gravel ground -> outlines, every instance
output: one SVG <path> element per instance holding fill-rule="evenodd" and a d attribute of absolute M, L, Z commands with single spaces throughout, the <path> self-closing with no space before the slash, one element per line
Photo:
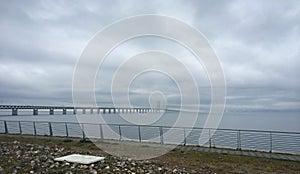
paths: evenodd
<path fill-rule="evenodd" d="M 148 160 L 135 160 L 128 158 L 116 157 L 103 152 L 92 143 L 63 139 L 44 138 L 32 137 L 32 138 L 16 136 L 14 137 L 2 135 L 0 138 L 0 174 L 9 173 L 97 173 L 209 173 L 207 174 L 227 173 L 299 173 L 300 169 L 300 163 L 293 161 L 278 160 L 254 157 L 241 156 L 215 153 L 190 151 L 174 150 L 162 156 Z M 103 161 L 88 165 L 64 162 L 55 162 L 54 158 L 72 154 L 75 153 L 100 156 L 106 157 Z"/>
<path fill-rule="evenodd" d="M 188 171 L 183 168 L 170 168 L 166 166 L 162 165 L 158 165 L 152 162 L 147 160 L 141 161 L 137 161 L 125 158 L 116 157 L 101 153 L 102 154 L 91 154 L 94 155 L 105 156 L 105 159 L 96 163 L 88 165 L 76 164 L 78 163 L 58 162 L 54 161 L 54 158 L 62 156 L 71 154 L 76 152 L 64 147 L 52 147 L 43 145 L 35 144 L 23 144 L 18 141 L 11 142 L 1 142 L 0 145 L 1 164 L 0 173 L 6 173 L 4 167 L 8 173 L 94 173 L 92 174 L 101 173 L 169 173 L 199 173 L 196 170 L 192 171 Z"/>

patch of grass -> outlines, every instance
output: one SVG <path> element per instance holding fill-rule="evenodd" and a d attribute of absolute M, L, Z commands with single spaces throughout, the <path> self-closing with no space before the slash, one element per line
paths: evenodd
<path fill-rule="evenodd" d="M 64 139 L 63 142 L 73 142 L 73 140 L 71 139 Z"/>
<path fill-rule="evenodd" d="M 271 173 L 275 171 L 281 173 L 298 173 L 295 171 L 300 171 L 300 162 L 271 159 L 255 157 L 224 154 L 215 153 L 209 152 L 185 151 L 172 151 L 163 156 L 156 159 L 160 162 L 167 161 L 173 165 L 180 166 L 192 169 L 195 168 L 203 168 L 208 167 L 212 168 L 219 173 L 239 173 L 239 171 L 243 171 L 243 173 L 262 173 L 269 172 Z"/>
<path fill-rule="evenodd" d="M 93 143 L 89 140 L 85 139 L 81 139 L 80 142 L 81 143 Z"/>

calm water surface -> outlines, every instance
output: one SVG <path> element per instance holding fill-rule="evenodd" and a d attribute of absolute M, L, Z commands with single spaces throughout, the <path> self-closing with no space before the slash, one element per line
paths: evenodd
<path fill-rule="evenodd" d="M 219 128 L 233 129 L 266 130 L 283 131 L 300 132 L 300 113 L 296 112 L 245 112 L 241 113 L 237 112 L 225 112 L 219 125 Z M 27 121 L 43 121 L 66 122 L 77 122 L 76 116 L 72 115 L 72 111 L 68 111 L 68 115 L 61 115 L 61 111 L 56 111 L 55 115 L 48 115 L 48 111 L 39 111 L 39 116 L 33 116 L 31 112 L 26 111 L 22 112 L 23 111 L 19 112 L 19 116 L 11 116 L 9 112 L 3 112 L 2 110 L 0 120 Z M 95 123 L 97 119 L 97 123 L 118 124 L 131 124 L 116 114 L 89 114 L 81 115 L 79 113 L 78 118 L 84 118 L 86 123 L 87 122 Z M 167 112 L 157 121 L 151 125 L 155 125 L 172 126 L 176 120 L 178 116 L 178 112 Z M 207 114 L 203 113 L 200 113 L 197 120 L 195 124 L 196 127 L 203 127 L 205 122 L 207 118 Z M 137 117 L 141 119 L 145 119 L 152 116 L 147 114 L 143 115 L 133 114 L 127 114 L 127 116 L 133 116 Z M 183 115 L 188 122 L 190 113 L 183 113 Z M 190 125 L 183 123 L 179 126 L 185 126 Z"/>

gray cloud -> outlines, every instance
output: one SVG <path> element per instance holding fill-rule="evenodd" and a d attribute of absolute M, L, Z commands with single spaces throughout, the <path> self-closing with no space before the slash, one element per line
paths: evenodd
<path fill-rule="evenodd" d="M 158 14 L 171 16 L 184 21 L 200 30 L 210 42 L 219 58 L 224 70 L 228 88 L 227 105 L 227 110 L 300 110 L 300 82 L 299 78 L 300 70 L 300 53 L 299 49 L 300 41 L 300 2 L 295 0 L 281 1 L 252 1 L 248 0 L 218 1 L 144 1 L 130 0 L 125 2 L 121 1 L 91 1 L 87 2 L 49 1 L 32 1 L 22 2 L 12 1 L 0 1 L 0 103 L 47 104 L 72 104 L 72 84 L 73 72 L 76 62 L 85 46 L 95 33 L 117 20 L 134 15 L 147 14 Z M 96 94 L 99 102 L 110 102 L 110 84 L 114 72 L 121 62 L 140 52 L 151 49 L 161 50 L 177 56 L 189 69 L 194 74 L 199 86 L 202 104 L 208 108 L 210 101 L 209 81 L 201 64 L 196 64 L 193 55 L 176 43 L 159 38 L 142 38 L 126 42 L 114 50 L 100 69 L 96 79 Z M 136 103 L 146 104 L 147 95 L 152 91 L 159 88 L 168 94 L 168 101 L 169 105 L 180 103 L 178 90 L 175 84 L 161 77 L 149 76 L 141 76 L 140 80 L 136 81 L 131 90 L 132 98 Z M 149 82 L 159 80 L 159 84 Z M 185 77 L 181 77 L 182 83 Z"/>

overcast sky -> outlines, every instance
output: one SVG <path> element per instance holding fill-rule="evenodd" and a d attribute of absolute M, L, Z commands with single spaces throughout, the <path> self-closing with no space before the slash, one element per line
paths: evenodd
<path fill-rule="evenodd" d="M 45 104 L 72 105 L 72 86 L 73 72 L 77 61 L 88 42 L 95 34 L 106 26 L 118 20 L 135 15 L 148 14 L 157 14 L 170 16 L 183 21 L 201 31 L 208 40 L 215 51 L 222 65 L 227 85 L 227 110 L 265 110 L 300 111 L 300 4 L 298 0 L 291 0 L 281 1 L 277 0 L 203 1 L 198 0 L 184 1 L 173 0 L 169 1 L 129 1 L 49 1 L 7 1 L 1 0 L 0 6 L 0 103 L 7 104 Z M 122 61 L 140 52 L 148 50 L 161 50 L 177 56 L 195 75 L 200 91 L 200 96 L 204 105 L 208 105 L 210 96 L 209 83 L 202 65 L 193 63 L 191 54 L 182 47 L 177 44 L 165 39 L 152 37 L 144 37 L 129 41 L 115 49 L 108 57 L 99 72 L 96 81 L 96 95 L 99 102 L 110 102 L 110 86 L 114 71 Z M 178 89 L 172 80 L 161 74 L 153 72 L 137 78 L 133 83 L 130 91 L 133 102 L 147 105 L 149 93 L 159 90 L 165 93 L 169 105 L 177 105 L 180 101 Z"/>

